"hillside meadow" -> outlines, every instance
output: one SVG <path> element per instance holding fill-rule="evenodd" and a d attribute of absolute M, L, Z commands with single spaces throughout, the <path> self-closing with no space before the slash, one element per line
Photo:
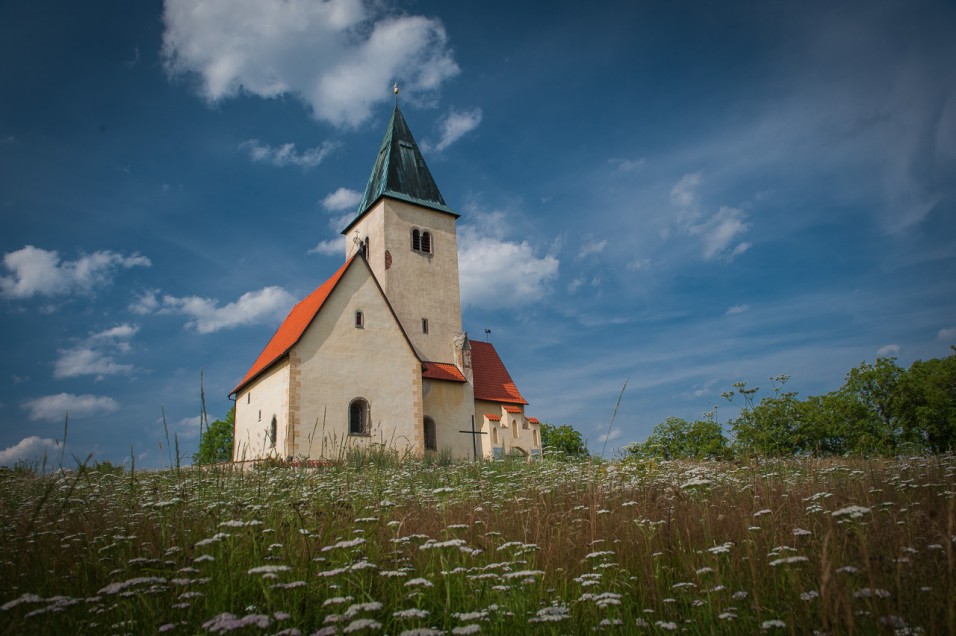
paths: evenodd
<path fill-rule="evenodd" d="M 71 471 L 3 470 L 0 474 L 0 620 L 4 633 L 41 634 L 429 634 L 736 633 L 955 634 L 956 460 L 953 455 L 871 459 L 837 458 L 703 462 L 613 461 L 457 463 L 395 460 L 385 455 L 354 455 L 336 465 L 312 468 L 275 466 L 243 471 L 226 466 L 126 472 L 102 466 Z"/>

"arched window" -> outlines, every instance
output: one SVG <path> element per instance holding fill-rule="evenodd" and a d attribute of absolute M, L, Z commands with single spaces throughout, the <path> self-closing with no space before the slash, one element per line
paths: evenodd
<path fill-rule="evenodd" d="M 364 328 L 364 314 L 361 310 L 355 311 L 355 328 Z"/>
<path fill-rule="evenodd" d="M 421 235 L 419 229 L 412 229 L 412 250 L 417 251 L 421 251 Z"/>
<path fill-rule="evenodd" d="M 349 404 L 349 435 L 369 435 L 369 406 L 366 400 L 362 398 L 356 398 Z"/>
<path fill-rule="evenodd" d="M 437 435 L 436 426 L 434 420 L 429 417 L 425 417 L 423 422 L 424 434 L 424 447 L 426 451 L 437 451 L 438 448 L 437 443 Z"/>
<path fill-rule="evenodd" d="M 363 250 L 363 254 L 367 260 L 369 257 L 369 238 L 367 235 L 363 242 L 362 248 Z"/>
<path fill-rule="evenodd" d="M 533 444 L 534 446 L 538 446 L 537 430 L 533 430 L 532 433 L 533 440 Z"/>
<path fill-rule="evenodd" d="M 519 436 L 517 422 L 514 420 L 512 420 L 511 427 L 513 432 L 513 436 L 516 440 Z"/>
<path fill-rule="evenodd" d="M 421 251 L 427 253 L 431 253 L 431 237 L 429 231 L 423 231 L 421 235 Z"/>
<path fill-rule="evenodd" d="M 277 420 L 276 416 L 273 416 L 270 426 L 269 433 L 269 438 L 270 448 L 275 448 L 277 439 Z"/>
<path fill-rule="evenodd" d="M 492 438 L 493 444 L 497 445 L 499 442 L 498 430 L 495 426 L 492 430 Z"/>

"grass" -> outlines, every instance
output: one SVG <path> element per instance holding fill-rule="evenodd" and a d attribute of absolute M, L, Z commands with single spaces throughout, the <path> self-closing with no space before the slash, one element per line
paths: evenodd
<path fill-rule="evenodd" d="M 319 468 L 272 467 L 244 471 L 221 467 L 125 472 L 89 469 L 43 475 L 24 470 L 0 470 L 0 622 L 8 633 L 259 633 L 277 634 L 658 633 L 956 633 L 954 549 L 956 545 L 956 459 L 952 456 L 887 459 L 806 459 L 737 463 L 673 462 L 402 462 L 384 457 L 358 458 Z"/>

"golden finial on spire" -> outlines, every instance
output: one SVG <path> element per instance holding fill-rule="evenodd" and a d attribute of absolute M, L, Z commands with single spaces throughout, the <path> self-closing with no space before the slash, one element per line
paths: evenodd
<path fill-rule="evenodd" d="M 395 96 L 395 106 L 397 109 L 398 105 L 398 101 L 399 87 L 397 83 L 398 82 L 396 82 L 393 87 L 393 92 Z"/>

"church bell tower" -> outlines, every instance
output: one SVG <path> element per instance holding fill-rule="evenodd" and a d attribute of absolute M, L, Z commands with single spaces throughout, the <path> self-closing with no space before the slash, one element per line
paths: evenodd
<path fill-rule="evenodd" d="M 450 362 L 455 360 L 455 341 L 462 333 L 456 222 L 459 215 L 447 206 L 427 166 L 396 101 L 396 105 L 383 139 L 356 216 L 342 232 L 346 240 L 346 258 L 362 251 L 404 329 L 423 361 Z"/>

